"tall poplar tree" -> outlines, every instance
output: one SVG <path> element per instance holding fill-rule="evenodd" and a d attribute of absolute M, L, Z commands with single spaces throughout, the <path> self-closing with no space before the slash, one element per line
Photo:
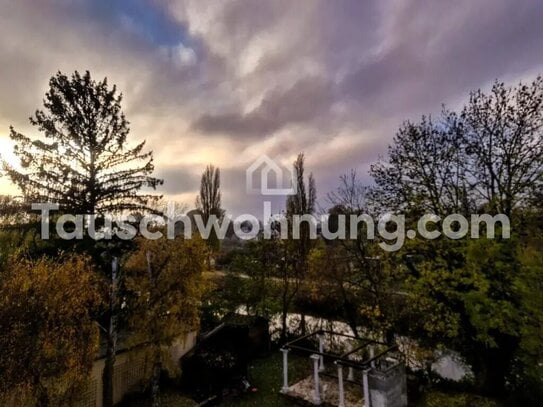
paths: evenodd
<path fill-rule="evenodd" d="M 202 218 L 203 223 L 207 225 L 210 220 L 212 224 L 214 220 L 214 216 L 217 222 L 221 222 L 224 216 L 224 211 L 221 206 L 220 177 L 220 169 L 215 167 L 212 165 L 208 165 L 203 173 L 201 178 L 200 193 L 196 200 L 196 206 L 198 211 Z M 214 251 L 218 250 L 220 247 L 220 241 L 214 229 L 207 239 L 208 246 Z"/>
<path fill-rule="evenodd" d="M 289 235 L 289 246 L 292 265 L 297 280 L 303 282 L 307 274 L 308 268 L 308 257 L 314 242 L 311 237 L 311 226 L 305 221 L 299 223 L 299 236 L 295 236 L 294 229 L 294 216 L 314 215 L 316 204 L 316 191 L 315 180 L 311 172 L 306 181 L 305 174 L 305 156 L 301 152 L 293 164 L 293 169 L 295 176 L 295 194 L 288 196 L 286 202 L 286 213 L 291 229 Z M 305 314 L 301 314 L 300 328 L 303 336 L 306 330 Z M 284 290 L 289 290 L 286 284 Z"/>

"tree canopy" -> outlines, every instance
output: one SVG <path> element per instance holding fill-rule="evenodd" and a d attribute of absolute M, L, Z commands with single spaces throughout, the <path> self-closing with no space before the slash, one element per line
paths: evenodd
<path fill-rule="evenodd" d="M 15 390 L 25 390 L 36 405 L 43 406 L 72 404 L 87 383 L 89 373 L 98 350 L 98 326 L 93 320 L 93 315 L 101 306 L 101 289 L 89 258 L 75 255 L 65 255 L 55 260 L 41 259 L 34 261 L 19 257 L 13 257 L 5 265 L 0 278 L 0 356 L 0 395 L 8 395 Z"/>
<path fill-rule="evenodd" d="M 144 152 L 145 141 L 141 142 L 133 147 L 128 146 L 129 123 L 121 109 L 122 95 L 118 93 L 116 86 L 109 87 L 107 78 L 96 82 L 87 70 L 83 75 L 76 71 L 69 77 L 60 72 L 51 78 L 43 104 L 43 110 L 37 110 L 29 121 L 44 136 L 33 138 L 19 133 L 12 126 L 10 137 L 15 143 L 14 153 L 20 160 L 20 170 L 3 160 L 3 170 L 15 185 L 19 187 L 28 202 L 57 202 L 64 213 L 87 214 L 147 209 L 150 202 L 159 198 L 141 190 L 145 188 L 155 189 L 163 181 L 150 176 L 154 169 L 152 152 Z"/>
<path fill-rule="evenodd" d="M 442 345 L 458 350 L 473 368 L 478 385 L 487 393 L 500 394 L 534 378 L 530 365 L 540 365 L 542 358 L 531 346 L 543 313 L 528 286 L 541 287 L 539 246 L 542 214 L 534 199 L 540 192 L 543 173 L 543 79 L 539 76 L 531 83 L 510 87 L 496 81 L 489 94 L 479 90 L 471 93 L 468 102 L 458 113 L 444 109 L 440 120 L 436 122 L 427 117 L 416 123 L 406 122 L 399 130 L 385 157 L 372 167 L 371 172 L 377 183 L 372 198 L 390 210 L 405 213 L 408 221 L 414 223 L 419 215 L 429 212 L 443 217 L 455 213 L 467 216 L 478 213 L 503 214 L 510 218 L 512 227 L 511 239 L 502 239 L 498 231 L 496 239 L 452 240 L 441 238 L 435 240 L 415 239 L 407 242 L 400 252 L 389 255 L 398 266 L 407 267 L 410 272 L 405 288 L 412 315 L 410 330 L 413 336 L 434 346 Z M 526 348 L 535 358 L 526 364 Z M 529 261 L 526 253 L 533 253 Z"/>

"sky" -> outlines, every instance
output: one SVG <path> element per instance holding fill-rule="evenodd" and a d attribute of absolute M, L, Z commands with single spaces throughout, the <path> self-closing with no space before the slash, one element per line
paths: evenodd
<path fill-rule="evenodd" d="M 65 73 L 89 70 L 95 79 L 106 77 L 124 93 L 123 108 L 131 124 L 130 143 L 145 139 L 154 153 L 156 174 L 166 181 L 159 191 L 168 200 L 175 200 L 193 207 L 203 169 L 210 163 L 221 168 L 223 205 L 232 214 L 261 212 L 262 196 L 246 194 L 245 170 L 263 154 L 288 167 L 300 151 L 306 154 L 306 169 L 315 175 L 320 204 L 326 206 L 326 194 L 337 187 L 339 175 L 355 169 L 363 182 L 372 183 L 367 169 L 385 152 L 399 126 L 406 120 L 417 120 L 423 114 L 437 114 L 443 104 L 455 109 L 467 99 L 470 90 L 489 87 L 496 79 L 514 84 L 530 80 L 543 71 L 543 2 L 539 0 L 376 0 L 266 0 L 0 0 L 0 146 L 2 158 L 12 160 L 9 125 L 28 136 L 37 134 L 27 120 L 41 104 L 49 78 L 59 70 Z M 6 179 L 0 179 L 0 193 L 16 193 Z M 280 211 L 283 199 L 275 197 L 273 211 Z"/>

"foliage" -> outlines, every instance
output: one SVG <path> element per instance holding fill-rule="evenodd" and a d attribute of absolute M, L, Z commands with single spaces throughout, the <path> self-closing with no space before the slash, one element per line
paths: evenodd
<path fill-rule="evenodd" d="M 224 211 L 221 207 L 220 176 L 220 169 L 216 168 L 212 165 L 208 165 L 203 173 L 201 178 L 200 193 L 196 200 L 196 206 L 204 224 L 207 225 L 210 220 L 214 223 L 213 218 L 220 222 L 223 219 Z M 214 250 L 218 250 L 220 247 L 220 242 L 214 228 L 207 239 L 207 244 Z"/>
<path fill-rule="evenodd" d="M 516 205 L 525 203 L 541 179 L 543 168 L 543 77 L 539 76 L 530 84 L 521 83 L 516 87 L 509 87 L 500 82 L 496 82 L 488 95 L 480 90 L 470 93 L 470 100 L 461 112 L 461 134 L 465 142 L 468 158 L 466 171 L 475 188 L 474 193 L 476 197 L 488 203 L 492 212 L 504 213 L 510 217 Z"/>
<path fill-rule="evenodd" d="M 63 212 L 75 214 L 90 214 L 143 209 L 157 197 L 137 192 L 144 187 L 154 188 L 163 182 L 150 176 L 154 168 L 151 152 L 143 152 L 145 141 L 132 148 L 126 146 L 129 124 L 121 110 L 121 97 L 114 85 L 110 90 L 106 79 L 99 82 L 94 81 L 88 71 L 82 75 L 76 71 L 70 78 L 60 72 L 51 78 L 44 102 L 44 110 L 38 110 L 30 120 L 31 124 L 44 134 L 45 138 L 30 138 L 11 128 L 11 138 L 15 143 L 14 153 L 20 159 L 21 171 L 3 161 L 3 169 L 12 182 L 19 187 L 28 202 L 57 202 Z"/>
<path fill-rule="evenodd" d="M 407 122 L 401 127 L 388 151 L 388 157 L 371 166 L 371 172 L 378 187 L 376 191 L 378 199 L 390 209 L 424 212 L 428 211 L 440 215 L 456 212 L 465 213 L 484 205 L 493 213 L 504 213 L 510 217 L 516 205 L 525 203 L 540 185 L 543 163 L 543 77 L 537 77 L 530 85 L 520 83 L 518 87 L 507 87 L 504 83 L 496 82 L 488 95 L 480 90 L 471 93 L 469 100 L 460 113 L 444 110 L 440 122 L 434 123 L 431 118 L 423 117 L 419 123 Z"/>
<path fill-rule="evenodd" d="M 280 261 L 279 244 L 281 243 L 275 240 L 258 239 L 247 243 L 245 252 L 236 255 L 233 261 L 231 268 L 247 277 L 243 285 L 244 291 L 239 298 L 243 298 L 243 304 L 246 304 L 246 309 L 249 315 L 261 316 L 267 318 L 280 311 L 280 305 L 278 299 L 279 293 L 277 289 L 277 284 L 272 283 L 271 279 L 276 279 L 279 275 Z"/>
<path fill-rule="evenodd" d="M 33 138 L 19 133 L 12 126 L 10 137 L 15 144 L 14 151 L 20 162 L 20 170 L 3 160 L 3 173 L 21 190 L 25 204 L 51 202 L 59 204 L 61 213 L 76 215 L 92 215 L 97 217 L 95 226 L 97 230 L 101 229 L 105 215 L 130 211 L 135 212 L 150 211 L 160 197 L 141 191 L 147 188 L 154 189 L 164 181 L 151 176 L 154 169 L 152 152 L 144 152 L 145 141 L 130 148 L 127 143 L 129 124 L 121 109 L 122 95 L 118 93 L 116 86 L 110 87 L 106 79 L 96 82 L 87 70 L 83 75 L 76 71 L 69 77 L 60 72 L 50 79 L 42 110 L 36 111 L 30 122 L 43 135 Z M 64 248 L 90 254 L 99 270 L 104 274 L 109 274 L 108 264 L 113 255 L 125 248 L 130 247 L 130 243 L 120 239 L 106 242 L 96 242 L 85 235 L 83 240 L 72 240 L 56 239 L 48 241 L 47 250 L 37 252 L 54 255 Z M 101 322 L 110 328 L 105 333 L 107 337 L 106 370 L 104 377 L 104 405 L 113 406 L 113 368 L 116 331 L 114 321 L 117 317 L 114 309 L 110 308 Z"/>
<path fill-rule="evenodd" d="M 350 248 L 346 249 L 348 242 L 341 245 L 322 245 L 312 250 L 309 257 L 309 275 L 303 286 L 301 296 L 314 307 L 319 303 L 322 310 L 321 314 L 333 319 L 338 319 L 346 321 L 355 336 L 360 334 L 359 328 L 363 327 L 367 336 L 369 331 L 380 338 L 387 337 L 387 333 L 397 320 L 402 298 L 394 293 L 395 286 L 394 281 L 398 278 L 399 272 L 392 273 L 392 268 L 382 259 L 377 258 L 360 260 L 350 254 Z"/>
<path fill-rule="evenodd" d="M 0 278 L 0 373 L 0 391 L 5 394 L 14 389 L 23 388 L 35 398 L 38 405 L 66 405 L 76 399 L 79 390 L 85 385 L 98 349 L 98 328 L 91 318 L 101 304 L 100 286 L 90 262 L 87 258 L 75 255 L 65 255 L 55 260 L 43 259 L 32 261 L 20 257 L 10 259 Z"/>
<path fill-rule="evenodd" d="M 370 172 L 378 186 L 373 192 L 374 198 L 382 209 L 390 209 L 409 213 L 415 210 L 423 213 L 427 211 L 441 215 L 447 213 L 464 212 L 471 203 L 466 202 L 466 190 L 468 186 L 463 165 L 466 161 L 459 129 L 458 118 L 454 113 L 444 112 L 440 123 L 434 123 L 431 118 L 423 117 L 419 123 L 406 122 L 401 126 L 388 149 L 387 157 L 372 165 Z"/>
<path fill-rule="evenodd" d="M 202 305 L 200 308 L 200 321 L 202 330 L 205 332 L 209 331 L 217 326 L 225 315 L 237 312 L 240 306 L 246 306 L 248 297 L 247 280 L 235 273 L 226 273 L 214 272 L 204 277 L 206 282 L 202 300 Z"/>
<path fill-rule="evenodd" d="M 513 366 L 513 371 L 509 379 L 513 388 L 521 399 L 517 404 L 530 405 L 537 405 L 543 397 L 543 349 L 541 345 L 541 339 L 543 335 L 543 297 L 541 293 L 543 289 L 543 230 L 541 226 L 543 222 L 543 214 L 540 210 L 529 216 L 527 220 L 531 225 L 525 229 L 526 237 L 519 249 L 518 257 L 520 264 L 520 270 L 513 283 L 513 289 L 517 297 L 521 299 L 518 310 L 520 343 Z"/>
<path fill-rule="evenodd" d="M 311 226 L 306 221 L 298 222 L 297 231 L 294 227 L 296 218 L 302 219 L 303 215 L 311 215 L 315 212 L 316 200 L 316 189 L 315 182 L 312 172 L 305 180 L 305 156 L 301 152 L 293 164 L 293 172 L 295 175 L 294 185 L 295 189 L 295 193 L 287 197 L 286 204 L 286 215 L 289 229 L 288 232 L 289 239 L 285 248 L 285 254 L 286 264 L 282 267 L 283 273 L 283 337 L 286 331 L 286 313 L 292 300 L 297 294 L 301 282 L 305 279 L 308 269 L 308 257 L 314 242 L 311 236 Z M 300 324 L 302 336 L 305 333 L 305 317 L 302 312 Z M 289 268 L 292 272 L 292 277 L 288 275 Z"/>
<path fill-rule="evenodd" d="M 338 240 L 324 240 L 326 244 L 313 253 L 312 273 L 310 279 L 317 289 L 316 295 L 328 295 L 338 299 L 342 317 L 349 324 L 354 334 L 358 336 L 358 327 L 364 327 L 378 336 L 390 339 L 393 328 L 398 329 L 397 322 L 405 318 L 402 311 L 404 299 L 401 290 L 401 283 L 405 277 L 405 270 L 398 266 L 397 261 L 384 253 L 379 246 L 379 240 L 370 238 L 370 227 L 362 220 L 353 228 L 348 220 L 350 217 L 369 218 L 371 214 L 375 220 L 376 211 L 369 197 L 369 189 L 360 182 L 355 171 L 340 177 L 340 184 L 336 190 L 328 195 L 328 200 L 332 207 L 329 211 L 329 215 L 326 227 L 332 234 L 340 228 L 340 220 L 343 216 L 347 238 Z"/>
<path fill-rule="evenodd" d="M 21 253 L 36 253 L 43 252 L 49 243 L 39 239 L 38 228 L 38 221 L 37 217 L 29 213 L 29 209 L 27 203 L 16 197 L 4 195 L 0 197 L 0 264 L 4 264 L 11 256 Z"/>
<path fill-rule="evenodd" d="M 162 239 L 154 240 L 144 239 L 138 240 L 138 250 L 127 259 L 125 266 L 125 282 L 128 293 L 126 300 L 129 316 L 129 326 L 132 334 L 130 339 L 137 344 L 148 343 L 154 365 L 153 386 L 157 386 L 162 367 L 173 369 L 177 368 L 168 364 L 170 357 L 163 352 L 184 334 L 195 330 L 198 326 L 198 315 L 202 291 L 202 273 L 204 269 L 206 250 L 204 243 L 197 238 L 186 240 L 179 238 L 174 240 Z M 158 389 L 153 388 L 153 395 L 158 394 Z"/>
<path fill-rule="evenodd" d="M 451 407 L 499 407 L 502 405 L 495 401 L 484 397 L 465 393 L 459 393 L 449 394 L 436 391 L 432 391 L 425 395 L 424 399 L 417 405 L 420 407 L 440 407 L 444 406 Z"/>
<path fill-rule="evenodd" d="M 526 359 L 526 351 L 541 341 L 537 327 L 541 313 L 540 304 L 527 287 L 539 284 L 538 264 L 526 262 L 526 247 L 535 247 L 532 241 L 541 231 L 541 225 L 527 229 L 525 217 L 532 212 L 539 213 L 533 199 L 539 190 L 543 169 L 543 79 L 539 77 L 530 84 L 512 88 L 496 81 L 489 94 L 480 91 L 472 92 L 466 105 L 458 114 L 445 109 L 439 122 L 424 117 L 419 123 L 405 123 L 400 129 L 388 151 L 388 156 L 373 166 L 371 171 L 377 185 L 372 197 L 391 211 L 405 213 L 407 220 L 413 225 L 421 214 L 432 213 L 443 217 L 456 212 L 467 216 L 478 213 L 503 214 L 510 218 L 513 230 L 511 239 L 454 240 L 442 238 L 431 240 L 414 239 L 408 242 L 401 251 L 389 256 L 397 266 L 406 268 L 410 275 L 404 288 L 409 302 L 409 332 L 431 346 L 443 345 L 460 351 L 474 369 L 477 383 L 484 392 L 500 395 L 529 373 L 518 360 Z"/>
<path fill-rule="evenodd" d="M 511 374 L 511 363 L 517 350 L 522 322 L 519 313 L 519 302 L 523 299 L 515 294 L 514 279 L 521 272 L 516 257 L 516 246 L 515 241 L 485 239 L 453 242 L 441 239 L 429 242 L 418 241 L 415 245 L 420 260 L 410 264 L 413 272 L 407 280 L 405 288 L 407 295 L 410 316 L 408 329 L 411 335 L 430 347 L 441 345 L 459 351 L 472 368 L 479 388 L 488 393 L 498 394 L 504 391 L 507 377 Z"/>
<path fill-rule="evenodd" d="M 200 193 L 196 200 L 196 205 L 203 217 L 206 223 L 210 216 L 214 215 L 218 218 L 222 217 L 223 213 L 221 206 L 220 177 L 220 169 L 216 168 L 212 165 L 208 165 L 203 173 L 201 178 Z"/>

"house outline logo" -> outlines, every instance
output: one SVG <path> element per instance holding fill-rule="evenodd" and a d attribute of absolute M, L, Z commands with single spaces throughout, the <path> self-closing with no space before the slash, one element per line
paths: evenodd
<path fill-rule="evenodd" d="M 284 168 L 265 154 L 258 157 L 246 170 L 246 186 L 247 192 L 251 194 L 272 195 L 276 196 L 281 195 L 292 195 L 296 194 L 296 186 L 294 172 L 293 170 Z M 274 172 L 278 186 L 284 185 L 284 177 L 287 172 L 291 182 L 291 188 L 279 188 L 281 187 L 271 188 L 268 185 L 268 181 L 270 172 Z M 258 171 L 260 171 L 260 175 L 261 183 L 259 188 L 255 188 L 253 185 L 253 176 Z M 262 169 L 259 168 L 264 165 Z"/>

